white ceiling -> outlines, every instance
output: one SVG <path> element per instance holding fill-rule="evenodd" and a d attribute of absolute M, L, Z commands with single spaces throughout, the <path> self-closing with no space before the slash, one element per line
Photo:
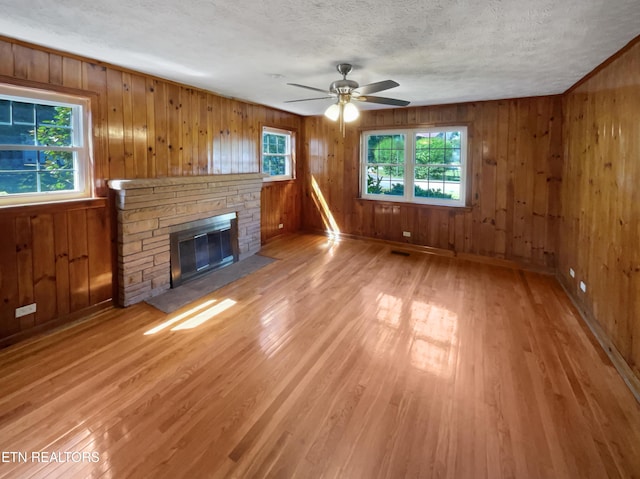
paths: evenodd
<path fill-rule="evenodd" d="M 332 81 L 341 78 L 334 66 L 342 61 L 355 65 L 349 78 L 363 84 L 389 79 L 397 81 L 401 86 L 376 94 L 409 100 L 413 106 L 561 93 L 640 33 L 640 2 L 636 0 L 368 0 L 116 0 L 93 1 L 73 0 L 0 0 L 0 34 L 59 49 L 209 90 L 225 96 L 234 97 L 305 115 L 322 113 L 331 100 L 289 103 L 283 101 L 323 95 L 285 84 L 291 82 L 326 89 Z M 382 106 L 358 103 L 359 107 L 386 108 Z"/>

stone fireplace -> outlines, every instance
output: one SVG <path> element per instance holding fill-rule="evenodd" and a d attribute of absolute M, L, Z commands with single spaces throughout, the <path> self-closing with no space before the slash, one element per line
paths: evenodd
<path fill-rule="evenodd" d="M 128 306 L 164 292 L 171 287 L 171 235 L 181 231 L 191 232 L 217 217 L 233 217 L 238 229 L 233 238 L 236 258 L 240 260 L 257 252 L 260 248 L 260 199 L 263 174 L 248 174 L 214 175 L 151 179 L 111 180 L 108 185 L 115 192 L 117 216 L 118 257 L 118 304 Z M 198 233 L 193 245 L 184 247 L 185 251 L 194 247 L 194 266 L 196 270 L 210 267 L 204 258 L 205 238 Z M 214 237 L 207 237 L 206 242 L 213 241 Z M 220 241 L 227 241 L 226 236 L 221 236 Z M 228 262 L 228 254 L 222 260 Z"/>

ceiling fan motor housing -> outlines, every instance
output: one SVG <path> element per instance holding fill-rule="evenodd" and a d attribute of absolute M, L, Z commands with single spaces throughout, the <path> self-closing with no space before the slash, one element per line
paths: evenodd
<path fill-rule="evenodd" d="M 346 79 L 346 75 L 350 73 L 352 69 L 352 65 L 347 63 L 337 64 L 337 70 L 343 77 L 343 79 L 332 82 L 329 89 L 330 92 L 338 94 L 349 94 L 360 86 L 356 81 Z"/>
<path fill-rule="evenodd" d="M 329 90 L 330 92 L 340 94 L 344 94 L 351 93 L 353 90 L 358 88 L 359 86 L 358 82 L 352 80 L 342 79 L 343 80 L 338 80 L 331 83 Z"/>

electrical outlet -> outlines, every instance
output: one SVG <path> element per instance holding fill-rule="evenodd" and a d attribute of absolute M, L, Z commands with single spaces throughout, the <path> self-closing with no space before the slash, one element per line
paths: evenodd
<path fill-rule="evenodd" d="M 403 231 L 403 236 L 406 237 L 411 237 L 411 232 L 407 231 Z"/>
<path fill-rule="evenodd" d="M 16 319 L 36 312 L 36 303 L 32 303 L 32 304 L 27 305 L 17 308 L 16 307 L 15 315 Z"/>
<path fill-rule="evenodd" d="M 284 226 L 281 222 L 279 225 L 278 223 L 278 228 L 281 229 L 285 228 L 284 227 Z"/>
<path fill-rule="evenodd" d="M 569 268 L 569 273 L 572 278 L 575 278 L 575 271 L 571 268 Z"/>
<path fill-rule="evenodd" d="M 587 285 L 582 281 L 581 280 L 579 285 L 581 290 L 586 293 L 587 289 Z"/>

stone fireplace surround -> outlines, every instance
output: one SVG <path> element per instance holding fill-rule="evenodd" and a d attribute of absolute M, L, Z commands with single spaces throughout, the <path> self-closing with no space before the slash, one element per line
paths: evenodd
<path fill-rule="evenodd" d="M 260 197 L 264 174 L 259 173 L 175 177 L 152 179 L 112 180 L 108 184 L 115 193 L 115 204 L 117 212 L 118 266 L 118 304 L 128 306 L 157 295 L 170 288 L 170 233 L 179 230 L 182 224 L 236 211 L 238 218 L 238 241 L 240 260 L 257 252 L 260 248 Z"/>

